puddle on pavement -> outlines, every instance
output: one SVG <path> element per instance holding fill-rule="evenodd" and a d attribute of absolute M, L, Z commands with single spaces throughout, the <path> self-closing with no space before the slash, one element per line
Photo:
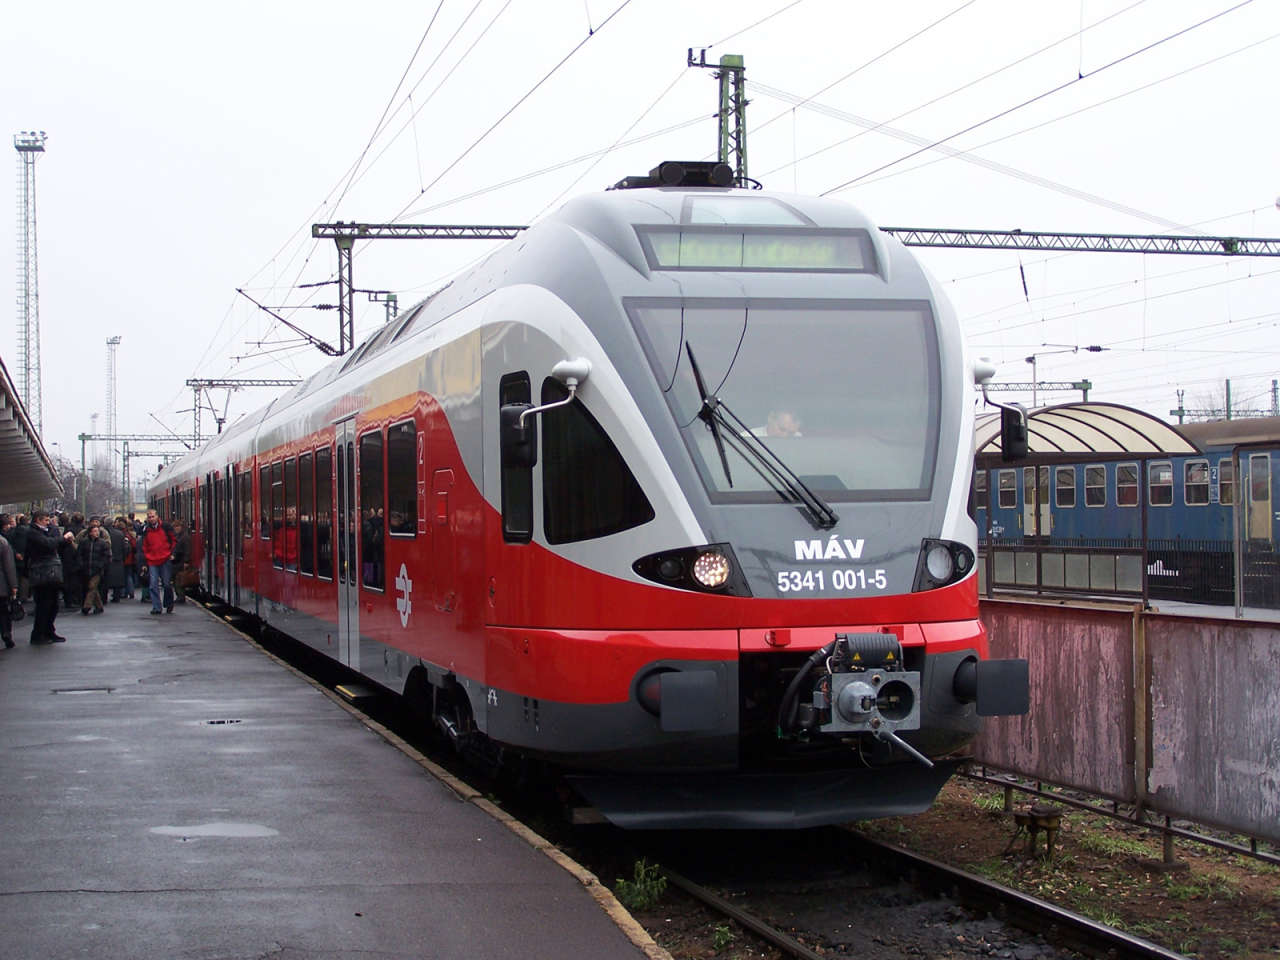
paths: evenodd
<path fill-rule="evenodd" d="M 185 826 L 159 826 L 150 828 L 151 833 L 166 836 L 172 836 L 185 839 L 200 837 L 227 838 L 263 838 L 279 835 L 277 830 L 258 824 L 231 822 L 215 822 Z"/>

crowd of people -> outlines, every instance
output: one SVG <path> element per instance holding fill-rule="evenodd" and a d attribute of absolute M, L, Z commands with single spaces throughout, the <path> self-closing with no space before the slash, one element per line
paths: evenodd
<path fill-rule="evenodd" d="M 93 515 L 87 519 L 80 513 L 54 515 L 38 508 L 29 516 L 0 514 L 0 638 L 6 650 L 14 647 L 13 620 L 26 615 L 28 602 L 33 606 L 31 644 L 61 643 L 67 639 L 54 629 L 59 610 L 78 611 L 84 616 L 101 615 L 110 603 L 120 603 L 140 595 L 142 603 L 151 603 L 151 615 L 172 614 L 175 603 L 185 603 L 183 588 L 174 586 L 175 570 L 180 580 L 191 563 L 190 539 L 181 520 L 162 522 L 154 508 L 143 522 L 132 513 L 112 519 Z"/>

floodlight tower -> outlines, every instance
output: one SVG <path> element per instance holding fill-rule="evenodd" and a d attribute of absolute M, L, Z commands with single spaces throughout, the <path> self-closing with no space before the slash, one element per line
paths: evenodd
<path fill-rule="evenodd" d="M 38 296 L 37 241 L 35 167 L 36 158 L 45 151 L 46 135 L 44 131 L 23 131 L 13 137 L 19 168 L 17 200 L 18 245 L 18 389 L 37 434 L 42 432 L 42 417 Z"/>
<path fill-rule="evenodd" d="M 117 335 L 106 339 L 107 350 L 106 415 L 106 433 L 113 436 L 118 433 L 117 357 L 117 349 L 122 340 L 121 336 Z M 110 444 L 108 449 L 110 466 L 109 470 L 110 480 L 113 486 L 117 480 L 114 449 Z"/>

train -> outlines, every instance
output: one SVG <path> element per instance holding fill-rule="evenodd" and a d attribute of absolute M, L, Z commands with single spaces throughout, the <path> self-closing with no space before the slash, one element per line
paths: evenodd
<path fill-rule="evenodd" d="M 148 492 L 160 514 L 187 519 L 206 592 L 398 694 L 458 748 L 543 764 L 580 804 L 627 828 L 795 828 L 927 809 L 987 717 L 1027 711 L 1027 661 L 992 659 L 978 611 L 975 522 L 970 510 L 975 376 L 952 306 L 912 253 L 845 202 L 738 187 L 727 164 L 665 162 L 608 190 L 572 199 L 328 366 L 163 471 Z"/>
<path fill-rule="evenodd" d="M 974 473 L 975 514 L 982 543 L 993 545 L 1029 545 L 1106 550 L 1143 550 L 1150 598 L 1222 605 L 1237 602 L 1236 579 L 1241 578 L 1241 602 L 1250 606 L 1280 608 L 1280 415 L 1186 424 L 1177 428 L 1200 450 L 1199 454 L 1103 460 L 1035 466 L 1008 465 Z"/>

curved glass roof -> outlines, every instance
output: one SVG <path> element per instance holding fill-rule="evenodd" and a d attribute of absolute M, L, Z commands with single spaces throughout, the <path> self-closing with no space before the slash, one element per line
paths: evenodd
<path fill-rule="evenodd" d="M 1141 410 L 1117 404 L 1094 402 L 1079 402 L 1028 410 L 1029 456 L 1025 462 L 1055 460 L 1066 462 L 1077 462 L 1083 459 L 1107 459 L 1197 454 L 1202 451 L 1178 429 Z M 975 426 L 975 455 L 981 462 L 1001 458 L 1000 411 L 996 409 L 978 414 Z"/>

